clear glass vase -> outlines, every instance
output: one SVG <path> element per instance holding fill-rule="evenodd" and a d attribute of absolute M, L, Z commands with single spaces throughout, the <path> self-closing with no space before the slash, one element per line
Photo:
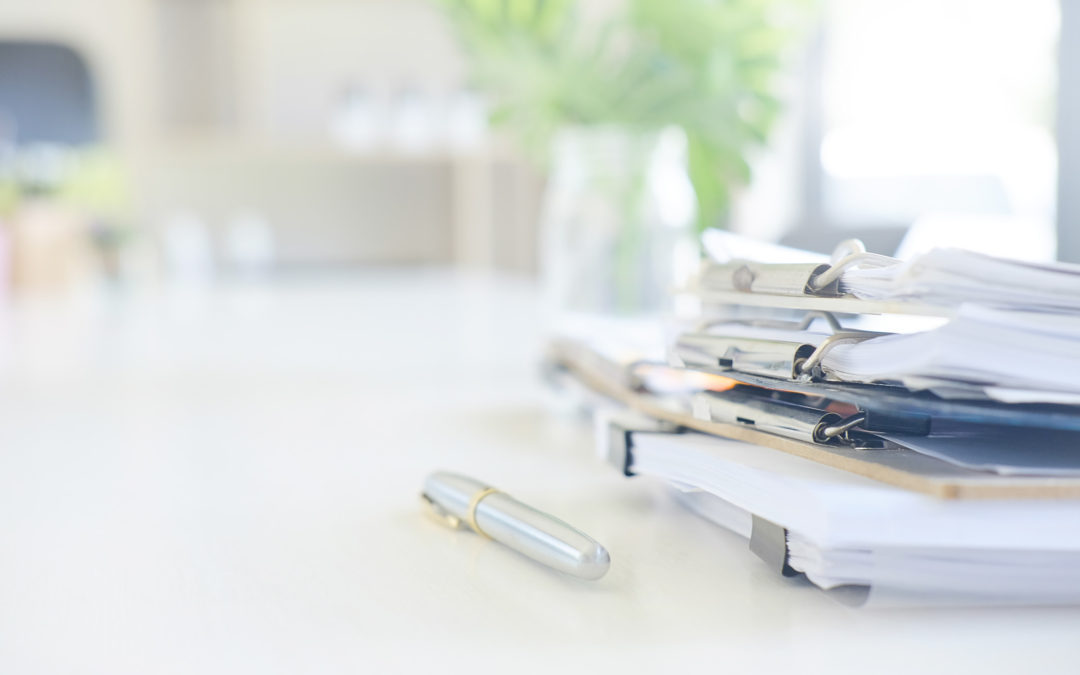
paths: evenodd
<path fill-rule="evenodd" d="M 684 133 L 675 128 L 652 134 L 637 134 L 613 127 L 570 128 L 556 136 L 553 161 L 543 203 L 540 226 L 541 248 L 540 266 L 546 324 L 553 330 L 582 316 L 641 316 L 661 313 L 668 307 L 671 289 L 684 281 L 698 263 L 698 248 L 694 234 L 696 199 L 687 173 L 687 147 Z"/>

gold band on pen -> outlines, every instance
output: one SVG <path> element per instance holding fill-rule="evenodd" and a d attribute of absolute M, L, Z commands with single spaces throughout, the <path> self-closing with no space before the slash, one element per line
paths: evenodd
<path fill-rule="evenodd" d="M 475 493 L 471 499 L 466 515 L 466 519 L 470 527 L 478 534 L 490 539 L 490 536 L 481 530 L 476 519 L 476 511 L 481 501 L 492 494 L 501 492 L 495 488 L 487 487 Z"/>

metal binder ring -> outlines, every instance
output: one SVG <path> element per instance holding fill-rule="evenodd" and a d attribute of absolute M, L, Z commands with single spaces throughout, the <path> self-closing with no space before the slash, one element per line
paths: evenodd
<path fill-rule="evenodd" d="M 857 253 L 867 253 L 866 245 L 859 238 L 850 238 L 840 242 L 834 249 L 830 258 L 830 262 L 834 263 L 850 255 Z"/>
<path fill-rule="evenodd" d="M 857 427 L 866 421 L 866 413 L 858 413 L 847 418 L 836 424 L 824 427 L 821 432 L 822 436 L 826 439 L 831 439 L 837 437 L 843 437 L 851 430 Z"/>
<path fill-rule="evenodd" d="M 800 375 L 810 378 L 814 377 L 814 369 L 818 367 L 829 350 L 838 344 L 864 341 L 871 338 L 878 337 L 885 334 L 873 332 L 842 332 L 831 335 L 821 342 L 810 356 L 799 364 L 798 368 Z"/>
<path fill-rule="evenodd" d="M 840 279 L 845 270 L 857 264 L 868 262 L 873 262 L 875 267 L 883 267 L 897 264 L 896 259 L 878 254 L 861 251 L 857 251 L 846 256 L 834 263 L 826 270 L 811 277 L 807 284 L 812 291 L 820 291 Z"/>
<path fill-rule="evenodd" d="M 480 529 L 476 519 L 476 511 L 481 501 L 485 498 L 500 491 L 494 488 L 487 487 L 474 494 L 470 501 L 466 515 L 466 519 L 471 529 L 478 534 L 490 539 L 491 537 Z"/>

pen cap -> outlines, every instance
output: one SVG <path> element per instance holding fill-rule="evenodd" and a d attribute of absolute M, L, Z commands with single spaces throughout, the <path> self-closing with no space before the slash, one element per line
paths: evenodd
<path fill-rule="evenodd" d="M 524 555 L 560 571 L 585 579 L 598 579 L 606 573 L 610 565 L 610 558 L 606 549 L 590 537 L 557 518 L 529 506 L 502 492 L 492 491 L 485 495 L 481 493 L 489 489 L 484 483 L 461 475 L 438 471 L 425 480 L 424 495 L 440 506 L 442 510 L 464 522 L 469 522 L 472 515 L 479 532 Z M 479 494 L 474 515 L 469 512 Z"/>
<path fill-rule="evenodd" d="M 595 580 L 605 575 L 610 566 L 610 558 L 606 549 L 590 537 L 563 521 L 529 506 L 504 493 L 495 493 L 481 501 L 477 508 L 476 519 L 481 531 L 497 541 L 527 556 L 558 570 L 584 579 Z"/>

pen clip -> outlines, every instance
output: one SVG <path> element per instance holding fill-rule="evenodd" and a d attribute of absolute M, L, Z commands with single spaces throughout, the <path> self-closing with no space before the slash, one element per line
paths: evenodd
<path fill-rule="evenodd" d="M 432 499 L 425 493 L 421 493 L 420 498 L 428 515 L 441 524 L 452 529 L 464 529 L 465 523 L 461 518 L 452 514 Z"/>

